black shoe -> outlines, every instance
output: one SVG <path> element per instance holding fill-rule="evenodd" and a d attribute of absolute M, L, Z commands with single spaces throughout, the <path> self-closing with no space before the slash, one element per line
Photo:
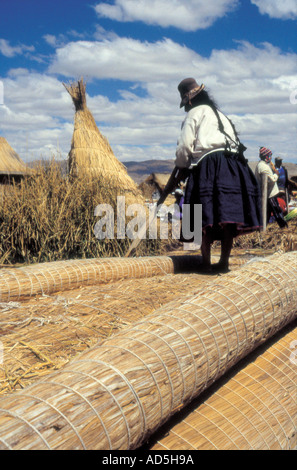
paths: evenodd
<path fill-rule="evenodd" d="M 223 263 L 218 262 L 212 266 L 212 272 L 216 274 L 222 273 L 220 274 L 222 274 L 230 272 L 229 266 Z"/>
<path fill-rule="evenodd" d="M 212 266 L 210 265 L 200 264 L 197 266 L 196 273 L 199 274 L 205 274 L 209 275 L 213 274 Z"/>

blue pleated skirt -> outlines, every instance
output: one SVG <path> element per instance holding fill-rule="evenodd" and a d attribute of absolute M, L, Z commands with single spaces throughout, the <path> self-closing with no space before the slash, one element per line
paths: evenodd
<path fill-rule="evenodd" d="M 208 226 L 212 234 L 213 241 L 221 239 L 222 226 L 226 224 L 232 224 L 234 237 L 243 234 L 252 232 L 260 229 L 262 225 L 261 202 L 261 195 L 260 188 L 252 171 L 246 162 L 245 159 L 236 154 L 225 155 L 224 151 L 218 151 L 210 154 L 203 158 L 191 171 L 188 179 L 185 196 L 185 203 L 190 204 L 191 208 L 196 204 L 202 204 L 202 228 L 204 232 Z"/>

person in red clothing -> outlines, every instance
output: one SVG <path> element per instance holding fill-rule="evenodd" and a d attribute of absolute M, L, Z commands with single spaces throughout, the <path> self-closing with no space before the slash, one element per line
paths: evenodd
<path fill-rule="evenodd" d="M 284 217 L 288 212 L 287 206 L 285 198 L 286 198 L 285 193 L 282 191 L 281 190 L 277 196 L 277 201 L 282 213 Z M 271 212 L 269 220 L 269 223 L 276 221 L 275 217 L 273 212 Z"/>
<path fill-rule="evenodd" d="M 281 208 L 283 213 L 286 215 L 287 213 L 287 207 L 286 202 L 283 197 L 279 196 L 277 199 L 280 207 Z"/>

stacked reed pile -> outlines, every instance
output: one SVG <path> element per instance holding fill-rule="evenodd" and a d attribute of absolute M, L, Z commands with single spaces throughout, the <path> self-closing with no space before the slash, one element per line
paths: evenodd
<path fill-rule="evenodd" d="M 38 295 L 48 295 L 60 291 L 64 291 L 87 285 L 105 284 L 109 282 L 124 279 L 148 278 L 181 271 L 198 270 L 201 263 L 201 257 L 196 255 L 178 255 L 176 256 L 163 256 L 131 258 L 97 258 L 39 263 L 17 268 L 6 268 L 0 270 L 0 302 L 16 301 Z M 247 260 L 231 259 L 230 266 L 236 266 Z M 219 257 L 213 256 L 214 262 Z"/>
<path fill-rule="evenodd" d="M 91 285 L 130 278 L 143 278 L 174 272 L 174 265 L 171 257 L 144 257 L 140 258 L 112 258 L 77 260 L 61 261 L 42 263 L 19 268 L 7 269 L 0 270 L 0 301 L 3 302 L 13 301 L 42 294 L 48 294 L 59 291 L 76 288 L 85 285 Z"/>
<path fill-rule="evenodd" d="M 143 202 L 143 198 L 141 193 L 136 184 L 129 175 L 124 165 L 116 158 L 106 137 L 102 135 L 97 126 L 94 118 L 86 103 L 86 85 L 82 79 L 70 85 L 64 85 L 71 97 L 75 107 L 74 130 L 68 159 L 69 165 L 69 172 L 71 176 L 83 175 L 88 176 L 92 179 L 104 176 L 106 187 L 112 187 L 116 188 L 119 194 L 125 195 L 127 204 Z"/>
<path fill-rule="evenodd" d="M 288 228 L 281 229 L 276 222 L 268 224 L 265 232 L 254 232 L 250 234 L 242 235 L 234 240 L 234 248 L 249 249 L 257 248 L 266 250 L 271 249 L 275 251 L 280 250 L 287 252 L 290 251 L 295 251 L 297 246 L 296 232 L 297 228 L 297 219 L 293 219 L 288 222 Z"/>
<path fill-rule="evenodd" d="M 0 302 L 0 339 L 3 349 L 4 358 L 0 366 L 0 395 L 22 389 L 67 364 L 76 356 L 100 341 L 109 338 L 121 329 L 128 326 L 144 318 L 162 305 L 186 293 L 190 295 L 198 281 L 201 286 L 209 282 L 209 276 L 190 274 L 167 274 L 163 276 L 155 276 L 151 278 L 129 279 L 91 286 L 83 286 L 78 288 L 49 295 L 32 297 L 21 302 Z"/>
<path fill-rule="evenodd" d="M 135 449 L 176 412 L 204 391 L 240 360 L 297 317 L 297 253 L 289 253 L 251 263 L 237 271 L 229 273 L 205 288 L 198 288 L 194 296 L 169 303 L 157 310 L 153 314 L 86 352 L 63 369 L 20 392 L 5 396 L 0 401 L 0 441 L 2 449 Z"/>
<path fill-rule="evenodd" d="M 201 397 L 186 410 L 168 424 L 154 436 L 146 447 L 153 451 L 168 450 L 293 450 L 297 448 L 297 395 L 296 391 L 297 377 L 297 360 L 295 355 L 297 348 L 297 325 L 295 321 L 289 327 L 284 329 L 262 347 L 251 355 L 230 374 L 220 380 Z"/>
<path fill-rule="evenodd" d="M 0 175 L 8 175 L 6 176 L 12 175 L 16 176 L 17 175 L 23 175 L 32 173 L 32 170 L 28 167 L 24 163 L 14 149 L 12 148 L 4 137 L 0 137 Z"/>

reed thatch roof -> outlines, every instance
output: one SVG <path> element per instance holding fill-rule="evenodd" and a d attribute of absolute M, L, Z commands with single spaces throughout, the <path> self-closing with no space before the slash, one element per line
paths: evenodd
<path fill-rule="evenodd" d="M 146 198 L 151 198 L 154 192 L 156 192 L 156 191 L 160 194 L 162 193 L 165 187 L 170 176 L 170 174 L 158 173 L 151 173 L 141 184 L 140 182 L 139 188 L 143 194 Z"/>
<path fill-rule="evenodd" d="M 152 173 L 146 180 L 147 183 L 150 184 L 154 185 L 154 186 L 162 191 L 163 191 L 169 179 L 170 175 L 170 173 L 166 174 L 160 173 Z"/>
<path fill-rule="evenodd" d="M 86 85 L 82 79 L 70 85 L 63 84 L 70 95 L 75 106 L 74 130 L 72 139 L 71 148 L 68 158 L 69 166 L 69 173 L 73 175 L 84 175 L 97 178 L 102 176 L 107 184 L 126 191 L 134 193 L 136 196 L 141 194 L 136 184 L 128 174 L 124 165 L 116 158 L 106 137 L 102 135 L 97 126 L 95 120 L 86 103 Z"/>
<path fill-rule="evenodd" d="M 20 175 L 29 174 L 30 170 L 21 159 L 14 149 L 12 148 L 4 137 L 0 137 L 0 175 Z"/>

